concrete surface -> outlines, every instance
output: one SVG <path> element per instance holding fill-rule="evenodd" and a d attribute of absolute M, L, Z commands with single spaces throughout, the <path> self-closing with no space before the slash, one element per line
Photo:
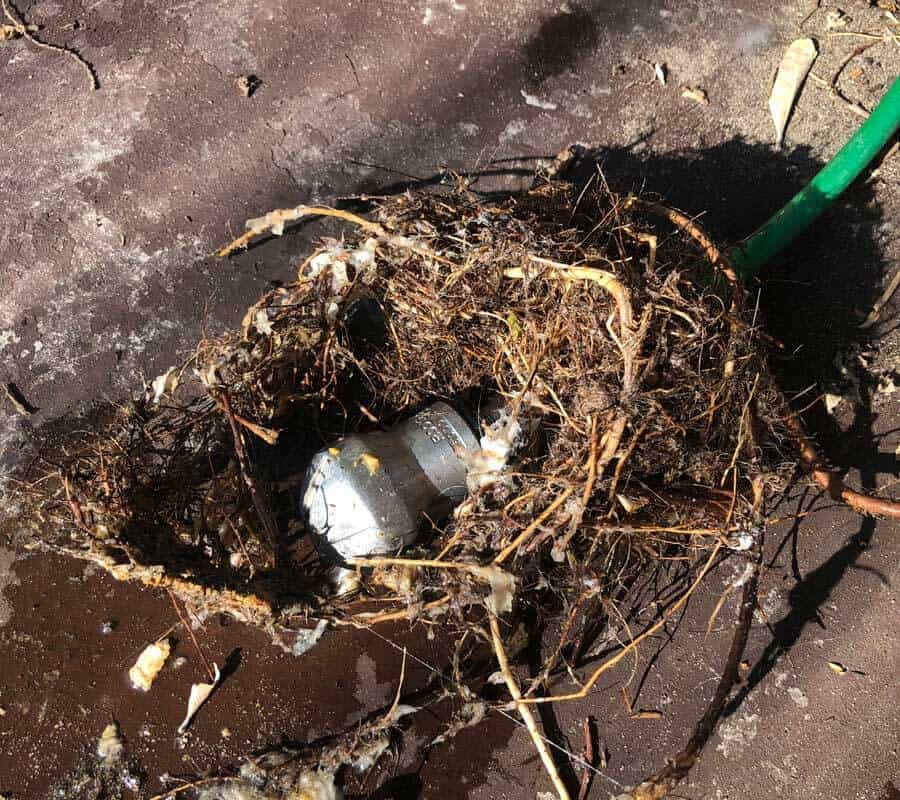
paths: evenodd
<path fill-rule="evenodd" d="M 433 0 L 327 3 L 235 0 L 150 3 L 143 0 L 20 3 L 19 9 L 48 41 L 76 47 L 94 66 L 102 86 L 94 93 L 72 60 L 17 40 L 0 43 L 0 379 L 16 382 L 40 413 L 27 418 L 0 404 L 0 470 L 27 458 L 30 434 L 50 421 L 68 418 L 99 398 L 121 399 L 190 351 L 199 337 L 235 324 L 269 281 L 288 278 L 307 233 L 274 241 L 224 264 L 206 256 L 251 218 L 277 206 L 364 192 L 443 170 L 492 170 L 477 186 L 514 188 L 537 162 L 576 140 L 601 149 L 607 176 L 614 188 L 650 188 L 704 221 L 723 242 L 743 236 L 792 194 L 859 124 L 859 118 L 813 83 L 807 85 L 788 129 L 785 151 L 774 151 L 766 102 L 772 74 L 786 45 L 799 35 L 816 35 L 822 52 L 814 70 L 826 80 L 862 38 L 826 35 L 828 0 L 801 26 L 812 0 L 552 3 Z M 173 739 L 188 679 L 168 672 L 152 697 L 125 690 L 123 674 L 139 649 L 173 622 L 166 598 L 118 584 L 59 558 L 24 556 L 11 529 L 0 540 L 0 789 L 20 798 L 42 798 L 94 745 L 105 724 L 114 717 L 148 771 L 147 794 L 160 790 L 157 775 L 226 767 L 249 750 L 284 737 L 305 740 L 379 705 L 398 673 L 399 657 L 389 645 L 346 634 L 332 636 L 300 662 L 275 652 L 258 633 L 236 626 L 208 625 L 203 642 L 222 659 L 239 649 L 240 665 L 183 746 Z M 900 728 L 897 582 L 900 527 L 820 505 L 795 528 L 776 529 L 749 659 L 748 686 L 679 796 L 695 798 L 896 798 Z M 779 364 L 787 386 L 799 390 L 818 380 L 833 392 L 847 389 L 833 363 L 858 336 L 855 328 L 898 263 L 899 158 L 893 157 L 775 265 L 760 295 L 768 326 L 788 346 Z M 590 795 L 605 798 L 638 780 L 681 746 L 713 686 L 730 634 L 727 612 L 708 638 L 703 629 L 718 588 L 712 585 L 654 657 L 636 703 L 665 711 L 662 720 L 628 720 L 617 690 L 627 671 L 582 704 L 566 706 L 543 720 L 548 733 L 577 753 L 583 716 L 595 716 L 610 762 Z M 420 763 L 403 762 L 382 797 L 519 798 L 550 789 L 521 730 L 498 718 Z M 897 336 L 888 313 L 868 356 L 862 402 L 816 418 L 830 454 L 870 489 L 897 472 L 898 414 L 893 396 L 875 391 L 878 375 L 897 368 Z M 870 109 L 900 67 L 900 47 L 887 43 L 871 47 L 843 73 L 846 94 Z M 883 30 L 887 18 L 862 0 L 839 5 L 853 19 L 842 31 Z M 252 72 L 263 82 L 250 99 L 238 92 L 234 79 Z M 709 108 L 680 97 L 684 85 L 707 90 Z M 667 86 L 654 81 L 653 62 L 667 65 Z M 1 496 L 7 514 L 15 509 L 14 483 Z M 846 676 L 829 671 L 829 659 L 849 666 Z M 102 622 L 118 623 L 105 637 Z"/>

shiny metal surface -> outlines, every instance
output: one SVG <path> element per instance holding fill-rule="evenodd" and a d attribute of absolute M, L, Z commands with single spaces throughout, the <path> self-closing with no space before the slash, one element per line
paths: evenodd
<path fill-rule="evenodd" d="M 469 424 L 448 403 L 436 402 L 389 431 L 349 436 L 316 454 L 310 463 L 301 493 L 301 513 L 324 553 L 345 558 L 365 555 L 394 552 L 415 540 L 426 517 L 437 522 L 466 496 L 466 467 L 463 454 L 478 450 L 479 442 Z"/>

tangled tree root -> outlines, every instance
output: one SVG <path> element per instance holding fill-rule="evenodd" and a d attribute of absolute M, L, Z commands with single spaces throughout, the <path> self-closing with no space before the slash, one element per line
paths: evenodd
<path fill-rule="evenodd" d="M 714 697 L 683 751 L 630 794 L 635 800 L 662 797 L 684 778 L 709 737 L 733 687 L 753 613 L 764 519 L 763 487 L 778 495 L 791 469 L 781 443 L 792 441 L 817 482 L 861 511 L 895 516 L 897 505 L 852 493 L 825 470 L 768 371 L 762 338 L 744 309 L 744 292 L 722 254 L 696 224 L 678 212 L 637 198 L 620 199 L 602 190 L 575 195 L 567 184 L 550 182 L 524 194 L 489 202 L 461 189 L 442 194 L 408 194 L 378 201 L 370 218 L 330 208 L 299 206 L 249 221 L 247 232 L 219 252 L 223 257 L 310 214 L 333 217 L 353 226 L 343 240 L 327 239 L 300 260 L 296 281 L 268 292 L 248 310 L 240 330 L 200 344 L 190 363 L 161 375 L 134 406 L 112 410 L 109 422 L 67 441 L 31 487 L 39 544 L 99 563 L 117 578 L 163 587 L 180 597 L 194 617 L 222 611 L 266 629 L 276 643 L 300 655 L 321 633 L 316 623 L 370 627 L 402 622 L 428 629 L 437 619 L 455 654 L 416 708 L 400 701 L 363 727 L 299 749 L 279 749 L 246 765 L 242 774 L 175 788 L 175 792 L 249 785 L 257 798 L 283 798 L 301 790 L 330 797 L 343 764 L 369 770 L 390 746 L 391 732 L 422 705 L 453 697 L 457 707 L 439 741 L 507 706 L 521 715 L 560 798 L 569 796 L 533 718 L 532 705 L 586 698 L 600 679 L 676 616 L 713 569 L 726 557 L 744 560 L 743 577 L 725 590 L 742 587 L 736 632 Z M 506 409 L 488 435 L 502 438 L 509 456 L 486 471 L 470 469 L 470 495 L 447 522 L 424 532 L 419 543 L 400 556 L 352 559 L 358 589 L 339 596 L 329 589 L 330 566 L 321 562 L 296 514 L 298 481 L 311 454 L 348 431 L 378 430 L 439 397 L 459 402 L 486 392 L 502 398 Z M 521 686 L 513 666 L 519 653 L 514 634 L 524 619 L 560 620 L 543 631 L 548 658 L 536 678 Z M 639 579 L 653 580 L 660 606 L 653 620 L 624 619 L 618 606 L 634 595 Z M 494 698 L 484 652 L 494 657 L 512 701 Z M 612 651 L 597 645 L 602 632 L 622 633 L 642 629 Z M 578 692 L 553 691 L 561 679 L 582 668 L 587 672 Z"/>

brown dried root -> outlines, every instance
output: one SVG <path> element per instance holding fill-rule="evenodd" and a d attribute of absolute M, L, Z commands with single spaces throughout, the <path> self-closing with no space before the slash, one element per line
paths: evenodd
<path fill-rule="evenodd" d="M 743 589 L 736 628 L 720 679 L 713 697 L 685 747 L 678 754 L 667 760 L 667 765 L 627 794 L 617 800 L 662 800 L 679 783 L 686 778 L 713 732 L 726 706 L 731 691 L 738 681 L 740 664 L 747 642 L 756 606 L 759 572 L 762 557 L 761 542 L 757 537 L 749 553 L 750 569 L 744 578 Z M 757 477 L 753 482 L 754 496 L 754 512 L 761 521 L 760 515 L 763 498 L 763 480 Z"/>
<path fill-rule="evenodd" d="M 882 516 L 894 519 L 900 519 L 900 502 L 876 497 L 850 489 L 837 474 L 824 466 L 824 461 L 806 434 L 799 416 L 793 412 L 789 412 L 784 419 L 785 425 L 799 452 L 804 468 L 818 485 L 833 499 L 845 503 L 856 511 L 867 515 Z"/>
<path fill-rule="evenodd" d="M 499 626 L 496 615 L 489 613 L 489 623 L 492 641 L 495 653 L 503 678 L 512 697 L 515 702 L 515 706 L 525 723 L 537 751 L 558 795 L 559 800 L 570 800 L 570 795 L 559 775 L 552 757 L 542 736 L 539 731 L 532 710 L 521 703 L 522 695 L 516 680 L 510 669 L 500 633 Z"/>
<path fill-rule="evenodd" d="M 37 26 L 26 24 L 14 14 L 11 6 L 8 0 L 0 0 L 4 14 L 9 21 L 9 25 L 0 26 L 0 39 L 7 38 L 11 35 L 20 36 L 25 39 L 32 45 L 38 48 L 45 49 L 64 54 L 77 62 L 87 75 L 92 91 L 99 89 L 99 81 L 92 65 L 74 50 L 67 47 L 48 43 L 37 38 L 34 33 L 38 30 Z"/>
<path fill-rule="evenodd" d="M 447 726 L 481 718 L 488 705 L 477 697 L 484 680 L 468 657 L 493 615 L 492 649 L 508 668 L 519 652 L 517 613 L 564 623 L 546 630 L 548 659 L 524 697 L 509 689 L 527 728 L 530 705 L 587 696 L 602 675 L 633 654 L 681 610 L 712 567 L 753 522 L 748 495 L 752 474 L 782 462 L 782 398 L 766 368 L 762 347 L 742 306 L 742 289 L 729 281 L 723 298 L 709 285 L 711 258 L 728 279 L 721 255 L 693 221 L 660 206 L 626 202 L 600 189 L 576 196 L 563 184 L 549 183 L 523 195 L 487 201 L 458 188 L 442 195 L 417 193 L 379 200 L 371 218 L 311 205 L 276 211 L 248 224 L 248 232 L 219 251 L 225 256 L 296 220 L 317 214 L 350 223 L 344 236 L 292 257 L 300 266 L 297 281 L 270 291 L 249 308 L 238 331 L 201 342 L 176 391 L 120 411 L 101 435 L 84 437 L 54 458 L 53 474 L 32 482 L 42 517 L 36 534 L 46 545 L 83 557 L 103 556 L 109 571 L 171 589 L 194 612 L 226 610 L 267 630 L 280 645 L 301 655 L 311 640 L 309 623 L 377 628 L 398 623 L 438 632 L 459 657 L 435 670 L 467 711 Z M 325 580 L 328 573 L 296 517 L 297 489 L 310 456 L 347 432 L 379 430 L 440 397 L 467 407 L 486 394 L 503 400 L 505 415 L 471 468 L 468 499 L 398 558 L 354 559 L 358 590 L 335 597 Z M 543 697 L 538 695 L 591 652 L 609 623 L 628 631 L 636 623 L 617 612 L 650 576 L 670 601 L 666 611 L 591 672 L 581 692 Z M 496 647 L 497 616 L 510 613 L 510 638 Z"/>

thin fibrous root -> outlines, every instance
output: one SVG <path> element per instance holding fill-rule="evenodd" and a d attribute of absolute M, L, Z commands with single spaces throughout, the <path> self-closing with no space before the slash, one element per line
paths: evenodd
<path fill-rule="evenodd" d="M 654 623 L 615 654 L 601 664 L 591 675 L 579 691 L 562 695 L 550 695 L 542 697 L 532 697 L 521 700 L 521 703 L 535 704 L 553 702 L 575 700 L 585 698 L 601 676 L 619 662 L 629 653 L 635 650 L 640 643 L 657 632 L 688 600 L 699 586 L 715 562 L 716 557 L 721 549 L 721 543 L 716 543 L 711 552 L 709 557 L 692 584 L 672 606 Z"/>
<path fill-rule="evenodd" d="M 51 50 L 65 55 L 73 59 L 82 67 L 88 78 L 92 91 L 99 89 L 99 81 L 92 65 L 76 51 L 68 47 L 45 42 L 32 35 L 37 27 L 25 23 L 14 14 L 8 0 L 0 0 L 4 14 L 17 34 L 37 48 Z"/>
<path fill-rule="evenodd" d="M 747 642 L 755 611 L 762 551 L 762 542 L 757 538 L 750 553 L 752 569 L 744 585 L 736 628 L 716 691 L 705 712 L 696 725 L 693 733 L 683 750 L 668 760 L 665 766 L 623 797 L 629 797 L 633 800 L 662 800 L 679 783 L 686 778 L 713 732 L 726 707 L 732 689 L 738 681 L 739 667 Z M 754 508 L 756 515 L 760 519 L 763 487 L 761 478 L 756 478 L 753 483 L 755 499 Z"/>
<path fill-rule="evenodd" d="M 536 749 L 551 780 L 560 800 L 570 800 L 570 795 L 558 772 L 544 740 L 539 731 L 533 714 L 530 708 L 523 704 L 521 692 L 515 678 L 510 670 L 506 654 L 501 639 L 498 621 L 494 614 L 490 612 L 489 621 L 493 645 L 502 676 L 533 741 Z"/>

